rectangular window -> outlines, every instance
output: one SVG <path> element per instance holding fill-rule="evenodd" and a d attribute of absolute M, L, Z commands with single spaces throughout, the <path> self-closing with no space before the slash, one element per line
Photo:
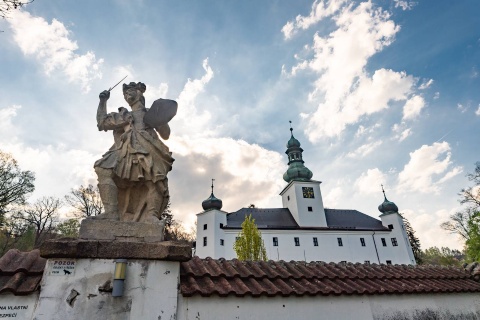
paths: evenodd
<path fill-rule="evenodd" d="M 391 265 L 392 263 L 392 261 L 390 260 L 386 260 L 386 264 L 388 265 Z"/>
<path fill-rule="evenodd" d="M 309 213 L 310 212 L 314 211 L 313 210 L 313 209 L 310 205 L 308 208 Z"/>
<path fill-rule="evenodd" d="M 220 239 L 220 245 L 223 246 L 224 246 L 224 239 Z"/>
<path fill-rule="evenodd" d="M 381 238 L 382 245 L 385 247 L 387 246 L 386 239 L 385 238 Z"/>
<path fill-rule="evenodd" d="M 287 201 L 291 200 L 290 199 L 290 196 L 287 196 Z"/>
<path fill-rule="evenodd" d="M 343 246 L 342 238 L 337 238 L 338 244 L 338 246 Z"/>
<path fill-rule="evenodd" d="M 391 238 L 392 245 L 394 246 L 398 246 L 397 239 L 395 238 Z"/>
<path fill-rule="evenodd" d="M 278 238 L 277 237 L 273 237 L 273 246 L 278 246 Z"/>
<path fill-rule="evenodd" d="M 207 246 L 207 237 L 203 237 L 203 246 Z"/>
<path fill-rule="evenodd" d="M 388 227 L 391 231 L 392 230 L 394 229 L 393 224 L 389 224 Z"/>
<path fill-rule="evenodd" d="M 314 246 L 318 246 L 318 241 L 317 237 L 313 237 L 313 244 Z"/>
<path fill-rule="evenodd" d="M 207 230 L 207 224 L 204 224 L 203 226 L 203 230 Z"/>
<path fill-rule="evenodd" d="M 365 247 L 366 246 L 365 241 L 365 239 L 364 238 L 360 238 L 361 246 Z"/>
<path fill-rule="evenodd" d="M 219 226 L 221 228 L 223 228 L 224 224 L 223 226 L 223 223 L 220 223 Z"/>
<path fill-rule="evenodd" d="M 300 246 L 300 242 L 298 237 L 294 237 L 295 246 Z"/>
<path fill-rule="evenodd" d="M 370 263 L 370 261 L 366 260 L 365 263 L 367 265 L 371 264 Z"/>

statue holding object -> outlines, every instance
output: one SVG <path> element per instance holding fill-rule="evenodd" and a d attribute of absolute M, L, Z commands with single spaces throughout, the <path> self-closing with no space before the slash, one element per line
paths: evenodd
<path fill-rule="evenodd" d="M 94 168 L 97 174 L 100 194 L 105 210 L 103 214 L 93 217 L 93 219 L 104 219 L 161 224 L 161 215 L 167 206 L 169 195 L 167 174 L 172 168 L 173 159 L 167 146 L 158 138 L 157 131 L 163 139 L 167 140 L 170 135 L 170 128 L 168 122 L 176 115 L 178 105 L 174 100 L 159 99 L 155 101 L 150 109 L 145 108 L 145 99 L 143 94 L 146 90 L 145 84 L 132 82 L 123 85 L 123 93 L 125 101 L 130 105 L 131 111 L 123 107 L 118 108 L 118 112 L 106 113 L 107 101 L 110 96 L 110 90 L 103 91 L 99 96 L 100 100 L 97 112 L 97 125 L 99 130 L 113 130 L 114 144 L 95 164 Z"/>

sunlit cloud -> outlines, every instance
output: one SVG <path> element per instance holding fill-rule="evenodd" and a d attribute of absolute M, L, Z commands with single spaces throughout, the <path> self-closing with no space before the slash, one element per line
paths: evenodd
<path fill-rule="evenodd" d="M 95 55 L 91 50 L 83 54 L 78 53 L 79 48 L 75 40 L 71 40 L 71 32 L 65 27 L 63 23 L 55 19 L 49 24 L 44 18 L 33 16 L 29 13 L 21 10 L 13 11 L 11 19 L 7 19 L 13 32 L 13 36 L 15 41 L 25 56 L 33 57 L 41 63 L 46 74 L 50 75 L 55 71 L 59 71 L 67 77 L 68 81 L 80 84 L 84 92 L 90 91 L 90 82 L 95 79 L 102 77 L 101 67 L 103 63 L 103 59 L 97 59 Z"/>

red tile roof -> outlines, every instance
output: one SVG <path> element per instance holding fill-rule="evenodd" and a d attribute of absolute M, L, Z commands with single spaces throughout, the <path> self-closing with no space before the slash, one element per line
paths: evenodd
<path fill-rule="evenodd" d="M 426 266 L 388 265 L 341 264 L 318 262 L 298 262 L 272 261 L 264 262 L 260 261 L 218 260 L 209 258 L 203 259 L 194 256 L 191 261 L 181 262 L 181 292 L 183 296 L 188 297 L 196 295 L 207 296 L 217 295 L 222 296 L 234 295 L 239 296 L 259 296 L 348 295 L 403 294 L 442 293 L 463 292 L 480 292 L 480 283 L 474 280 L 470 273 L 465 270 L 451 267 Z"/>
<path fill-rule="evenodd" d="M 40 257 L 40 254 L 39 250 L 33 250 L 29 252 L 21 252 L 16 249 L 10 249 L 5 255 L 0 258 L 0 293 L 9 292 L 13 293 L 15 295 L 27 295 L 33 293 L 39 288 L 46 262 L 46 259 Z"/>

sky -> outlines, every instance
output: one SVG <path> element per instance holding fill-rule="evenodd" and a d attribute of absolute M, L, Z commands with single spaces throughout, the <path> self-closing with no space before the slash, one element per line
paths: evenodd
<path fill-rule="evenodd" d="M 443 231 L 439 225 L 460 209 L 458 191 L 469 184 L 466 174 L 473 171 L 475 162 L 480 160 L 480 34 L 479 23 L 480 2 L 473 0 L 455 1 L 352 0 L 192 1 L 115 0 L 95 1 L 37 0 L 0 23 L 0 150 L 11 153 L 18 161 L 22 169 L 35 171 L 36 189 L 29 201 L 45 196 L 62 197 L 78 186 L 97 183 L 93 164 L 113 143 L 112 132 L 98 132 L 95 119 L 99 93 L 128 75 L 126 81 L 145 82 L 147 107 L 158 98 L 175 99 L 179 105 L 177 116 L 170 122 L 171 138 L 165 142 L 176 159 L 169 177 L 172 210 L 176 219 L 191 226 L 202 209 L 201 202 L 209 196 L 211 179 L 215 179 L 215 195 L 223 200 L 223 210 L 231 212 L 252 204 L 265 208 L 282 206 L 279 192 L 287 185 L 281 177 L 287 168 L 286 143 L 290 137 L 289 124 L 292 120 L 293 134 L 302 143 L 304 163 L 313 173 L 313 179 L 320 181 L 325 208 L 355 209 L 375 217 L 380 214 L 377 207 L 384 200 L 380 184 L 384 185 L 388 199 L 396 203 L 416 231 L 423 248 L 445 246 L 461 249 L 463 245 L 456 236 Z M 120 86 L 112 90 L 108 106 L 109 113 L 125 105 Z"/>

